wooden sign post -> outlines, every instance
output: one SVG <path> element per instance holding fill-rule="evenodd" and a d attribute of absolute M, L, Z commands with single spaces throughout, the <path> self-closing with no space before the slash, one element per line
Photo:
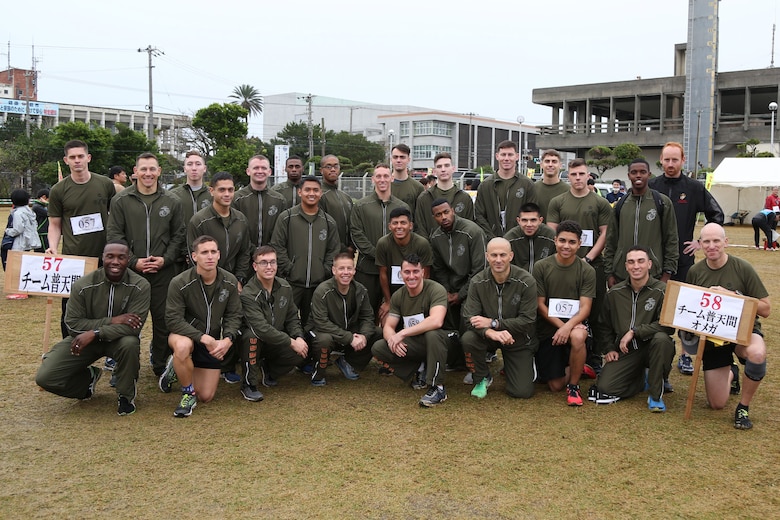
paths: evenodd
<path fill-rule="evenodd" d="M 74 282 L 86 274 L 97 269 L 98 263 L 98 258 L 67 255 L 50 255 L 21 251 L 9 251 L 5 274 L 4 289 L 6 293 L 17 293 L 46 296 L 47 302 L 43 340 L 43 353 L 47 352 L 50 346 L 50 331 L 53 303 L 53 298 L 68 298 Z"/>
<path fill-rule="evenodd" d="M 690 419 L 699 374 L 706 341 L 714 339 L 744 345 L 749 345 L 758 306 L 757 299 L 669 280 L 667 287 L 659 321 L 661 325 L 687 331 L 699 336 L 699 340 L 691 383 L 689 390 L 685 413 L 685 418 Z"/>

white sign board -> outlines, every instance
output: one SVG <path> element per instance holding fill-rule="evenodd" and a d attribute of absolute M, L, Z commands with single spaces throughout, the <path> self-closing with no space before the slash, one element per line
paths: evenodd
<path fill-rule="evenodd" d="M 14 292 L 53 297 L 69 297 L 72 286 L 78 279 L 97 268 L 97 258 L 63 255 L 49 255 L 38 253 L 14 251 L 9 253 L 5 290 Z"/>

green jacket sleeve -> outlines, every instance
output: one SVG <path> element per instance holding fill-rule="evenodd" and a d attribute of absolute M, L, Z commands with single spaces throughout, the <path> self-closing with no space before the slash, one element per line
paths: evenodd
<path fill-rule="evenodd" d="M 186 309 L 186 303 L 179 283 L 170 282 L 168 290 L 166 305 L 165 321 L 170 333 L 178 334 L 189 338 L 196 342 L 199 342 L 204 333 L 186 321 L 185 317 Z"/>

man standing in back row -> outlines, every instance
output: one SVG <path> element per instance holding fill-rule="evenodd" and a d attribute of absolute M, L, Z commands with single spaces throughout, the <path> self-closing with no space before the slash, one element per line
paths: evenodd
<path fill-rule="evenodd" d="M 153 333 L 150 355 L 153 371 L 158 378 L 164 370 L 170 351 L 168 344 L 168 331 L 165 321 L 165 310 L 168 287 L 175 274 L 174 263 L 182 251 L 185 233 L 180 200 L 161 188 L 158 181 L 161 172 L 156 155 L 147 152 L 139 155 L 133 170 L 137 178 L 136 184 L 120 192 L 113 201 L 108 226 L 108 237 L 111 241 L 123 239 L 131 248 L 130 267 L 146 279 L 151 285 L 151 299 L 150 310 L 152 318 Z"/>
<path fill-rule="evenodd" d="M 653 178 L 648 182 L 649 187 L 668 197 L 672 202 L 677 222 L 679 257 L 676 273 L 670 279 L 685 282 L 688 271 L 693 264 L 696 251 L 701 247 L 698 241 L 693 239 L 693 235 L 698 213 L 703 211 L 707 223 L 713 222 L 723 226 L 724 214 L 718 203 L 699 181 L 682 174 L 682 168 L 685 163 L 684 149 L 680 143 L 670 142 L 664 145 L 661 152 L 661 162 L 665 175 Z M 683 351 L 677 364 L 680 372 L 686 375 L 693 374 L 693 363 L 691 358 Z"/>
<path fill-rule="evenodd" d="M 72 173 L 53 186 L 50 192 L 49 205 L 49 246 L 46 250 L 47 254 L 56 255 L 62 237 L 62 254 L 102 258 L 103 249 L 106 243 L 109 206 L 112 198 L 116 193 L 113 182 L 106 177 L 92 173 L 88 169 L 91 159 L 86 142 L 75 140 L 66 143 L 64 161 Z M 68 338 L 68 329 L 65 324 L 67 298 L 62 298 L 61 337 Z"/>
<path fill-rule="evenodd" d="M 398 198 L 407 204 L 412 215 L 415 215 L 416 202 L 419 197 L 425 190 L 424 186 L 418 181 L 410 176 L 408 171 L 411 149 L 405 144 L 401 143 L 392 148 L 391 155 L 393 171 L 392 195 Z"/>
<path fill-rule="evenodd" d="M 268 178 L 271 173 L 270 161 L 264 156 L 256 155 L 249 160 L 246 172 L 249 177 L 250 184 L 241 189 L 236 193 L 232 206 L 246 216 L 249 227 L 251 248 L 255 249 L 261 245 L 267 245 L 270 241 L 276 221 L 281 213 L 287 208 L 287 204 L 283 196 L 279 193 L 269 189 Z"/>
<path fill-rule="evenodd" d="M 504 141 L 499 144 L 495 157 L 498 164 L 498 169 L 494 175 L 486 179 L 479 185 L 475 207 L 475 221 L 484 229 L 487 241 L 497 236 L 502 238 L 506 232 L 517 225 L 515 218 L 518 214 L 521 206 L 528 202 L 536 202 L 533 182 L 526 177 L 521 175 L 517 170 L 518 152 L 517 144 L 511 141 Z"/>

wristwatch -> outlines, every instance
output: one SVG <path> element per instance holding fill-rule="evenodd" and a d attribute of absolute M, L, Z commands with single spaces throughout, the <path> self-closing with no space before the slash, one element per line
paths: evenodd
<path fill-rule="evenodd" d="M 499 325 L 499 323 L 497 319 L 492 319 L 490 325 L 491 329 L 497 329 Z"/>

